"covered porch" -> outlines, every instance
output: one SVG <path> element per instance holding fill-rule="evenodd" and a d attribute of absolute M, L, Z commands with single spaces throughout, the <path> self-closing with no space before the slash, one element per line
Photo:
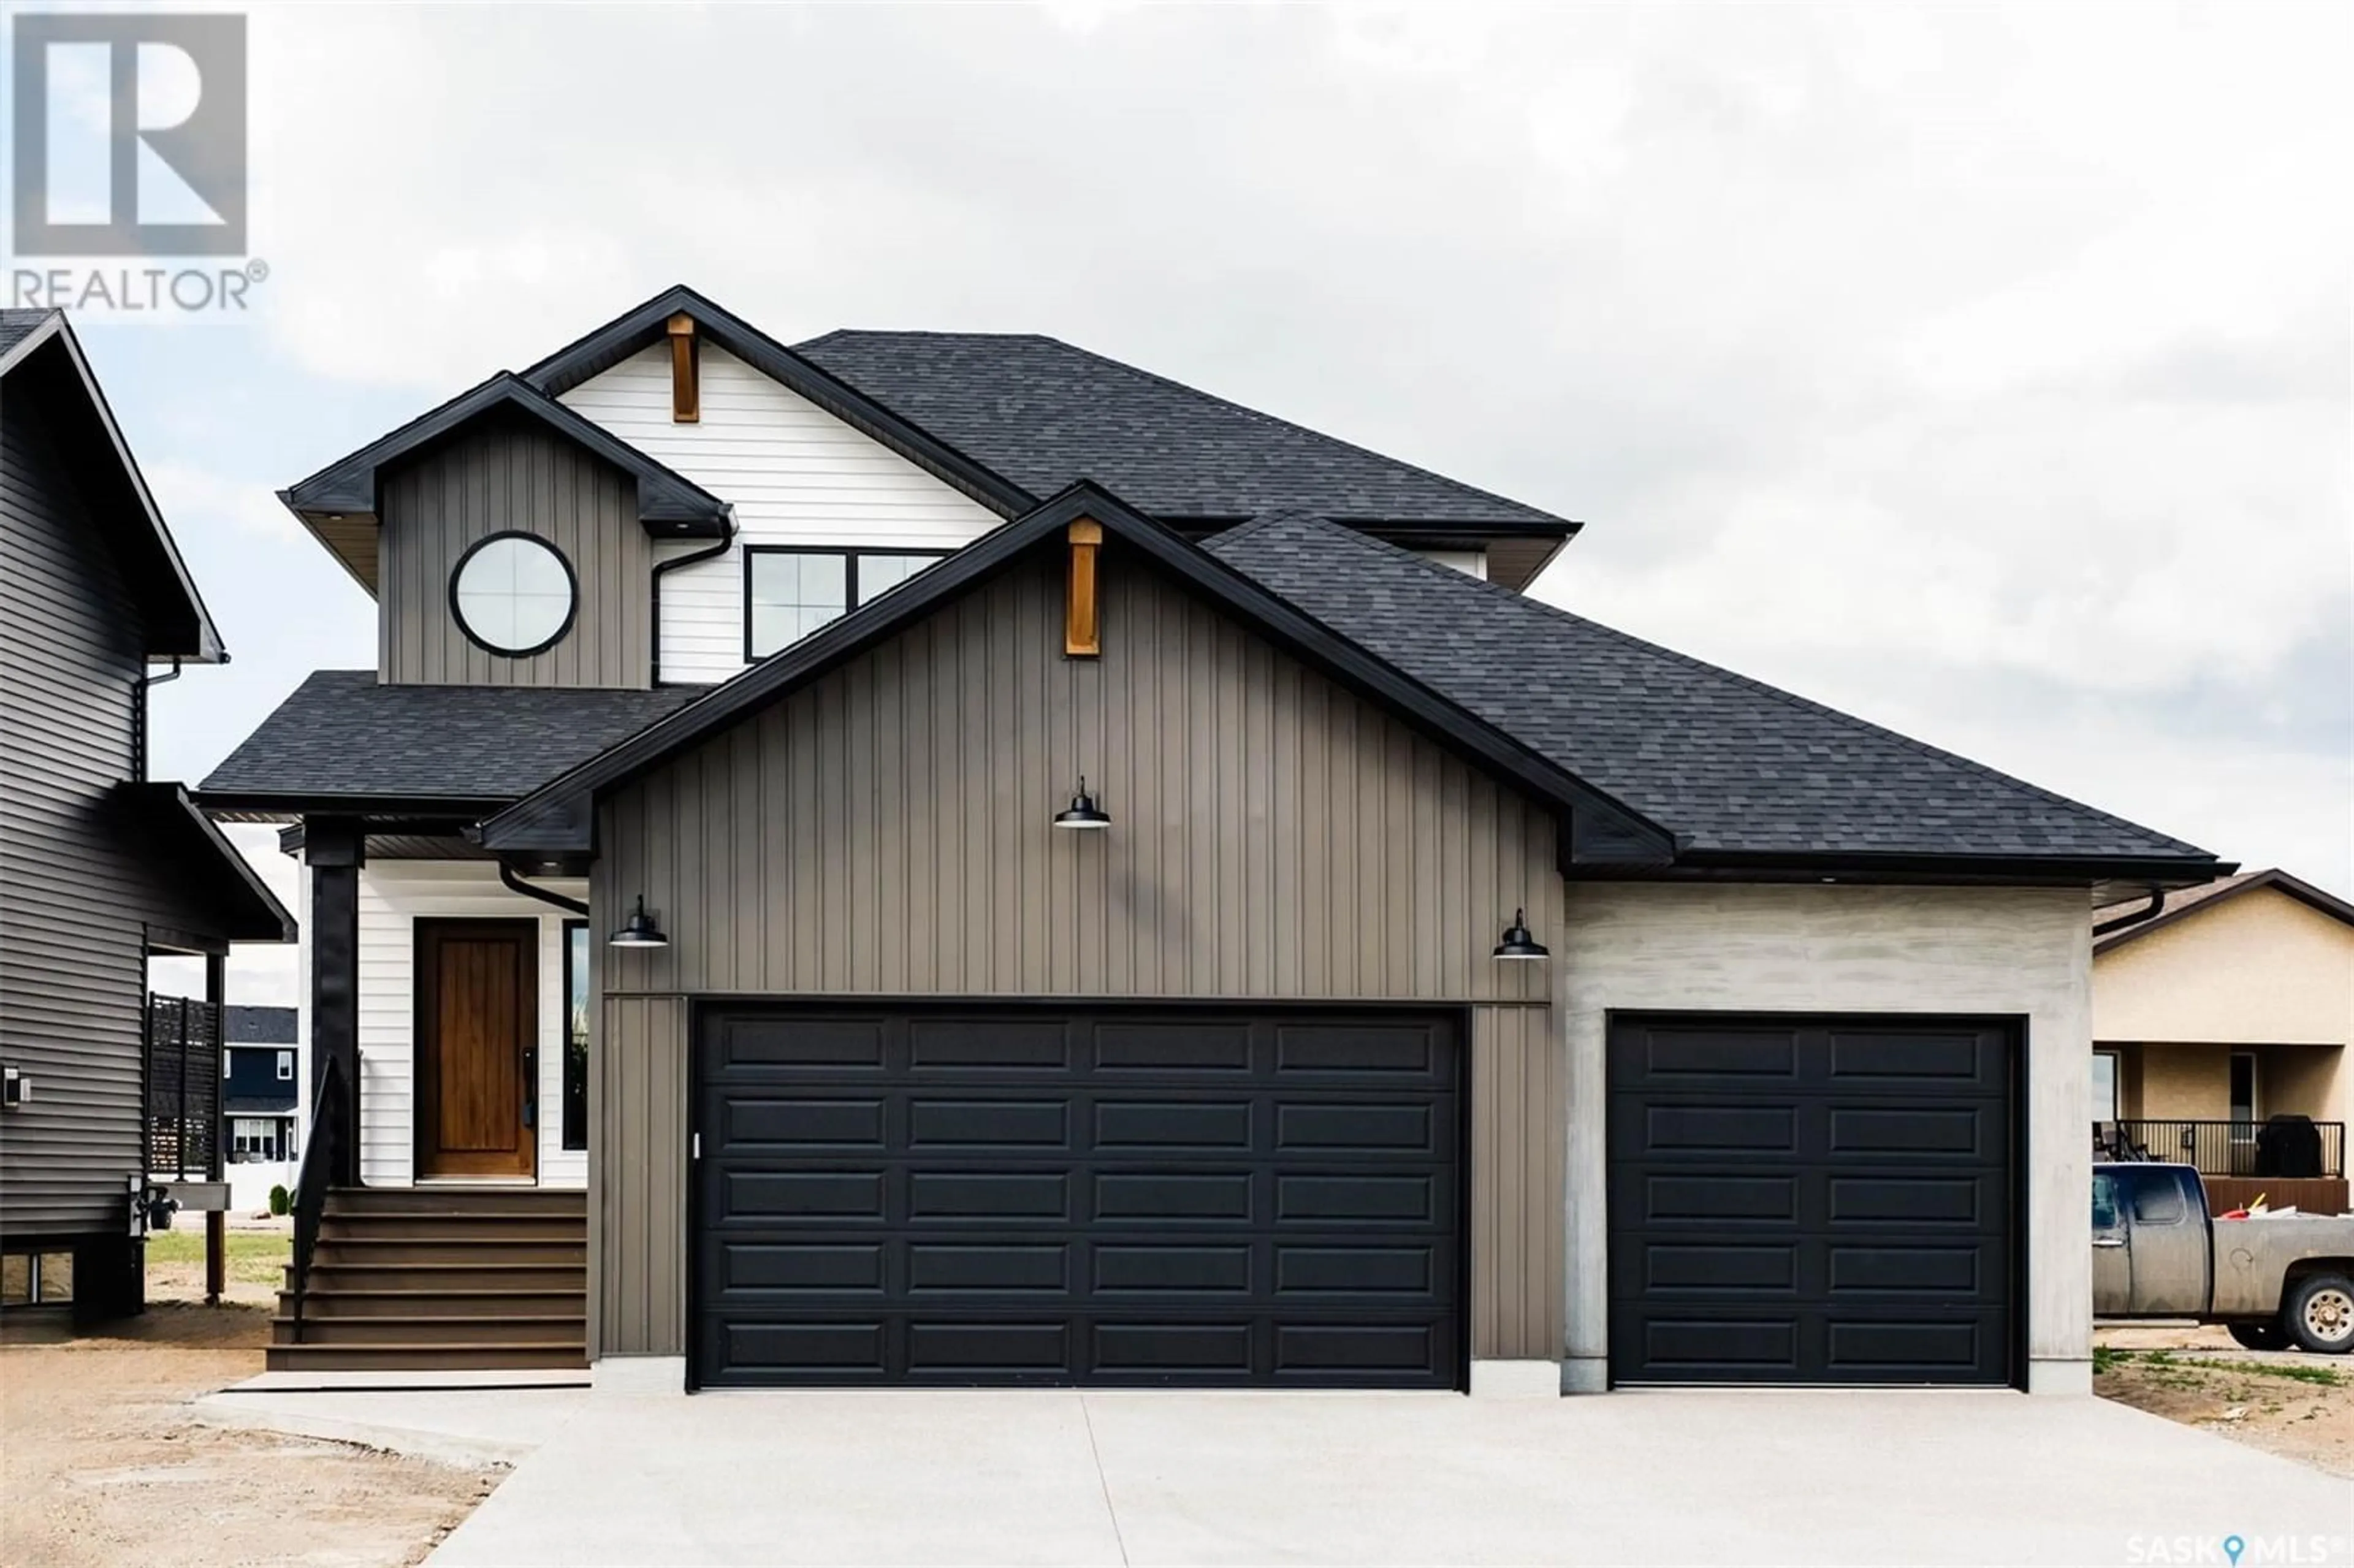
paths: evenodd
<path fill-rule="evenodd" d="M 363 1372 L 585 1366 L 589 940 L 586 881 L 554 863 L 527 877 L 469 842 L 461 812 L 446 816 L 307 814 L 281 831 L 281 848 L 303 861 L 307 913 L 305 1040 L 313 1107 L 296 1185 L 294 1247 L 268 1360 L 273 1371 Z"/>

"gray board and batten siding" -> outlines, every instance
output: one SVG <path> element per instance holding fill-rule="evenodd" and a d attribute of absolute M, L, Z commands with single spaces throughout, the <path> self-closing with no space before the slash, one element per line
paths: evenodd
<path fill-rule="evenodd" d="M 1468 1017 L 1469 1336 L 1473 1357 L 1557 1357 L 1562 1342 L 1562 1097 L 1546 967 L 1493 961 L 1499 927 L 1519 906 L 1543 929 L 1557 927 L 1563 900 L 1553 816 L 1117 550 L 1105 552 L 1100 659 L 1066 659 L 1061 556 L 1047 549 L 600 800 L 592 906 L 620 912 L 642 894 L 672 938 L 663 950 L 597 950 L 601 1035 L 593 1083 L 591 1355 L 684 1354 L 687 1337 L 689 1027 L 697 998 L 950 998 L 1341 1001 L 1459 1007 Z M 1063 833 L 1048 825 L 1084 772 L 1115 821 L 1108 833 Z"/>
<path fill-rule="evenodd" d="M 514 417 L 488 418 L 386 471 L 380 477 L 380 679 L 391 683 L 502 686 L 531 685 L 643 689 L 651 683 L 653 650 L 652 587 L 652 543 L 641 521 L 637 480 L 542 424 Z M 521 658 L 491 652 L 468 637 L 451 612 L 451 576 L 470 546 L 508 531 L 526 533 L 555 546 L 570 567 L 578 598 L 570 623 L 552 647 Z"/>

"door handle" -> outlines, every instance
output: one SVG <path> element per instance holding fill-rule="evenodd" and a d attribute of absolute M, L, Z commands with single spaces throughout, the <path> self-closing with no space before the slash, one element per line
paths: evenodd
<path fill-rule="evenodd" d="M 523 1053 L 523 1086 L 522 1124 L 526 1129 L 535 1129 L 536 1107 L 536 1048 L 526 1047 Z"/>
<path fill-rule="evenodd" d="M 2126 1245 L 2125 1239 L 2118 1237 L 2105 1237 L 2095 1236 L 2092 1242 L 2092 1245 L 2098 1248 L 2120 1248 Z"/>

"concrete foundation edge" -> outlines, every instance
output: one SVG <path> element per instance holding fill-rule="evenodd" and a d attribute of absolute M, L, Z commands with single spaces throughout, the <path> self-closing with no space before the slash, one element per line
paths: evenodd
<path fill-rule="evenodd" d="M 2029 1362 L 2028 1393 L 2034 1395 L 2053 1394 L 2089 1395 L 2093 1391 L 2093 1362 L 2088 1358 L 2031 1358 Z"/>
<path fill-rule="evenodd" d="M 1471 1397 L 1482 1399 L 1551 1399 L 1559 1397 L 1564 1390 L 1560 1363 L 1549 1361 L 1525 1360 L 1476 1360 L 1471 1362 L 1469 1391 Z"/>
<path fill-rule="evenodd" d="M 600 1358 L 590 1364 L 590 1385 L 596 1393 L 637 1395 L 685 1393 L 685 1361 L 683 1356 L 623 1356 Z"/>
<path fill-rule="evenodd" d="M 1608 1392 L 1608 1372 L 1606 1358 L 1573 1356 L 1561 1364 L 1561 1392 L 1565 1394 L 1595 1394 Z"/>

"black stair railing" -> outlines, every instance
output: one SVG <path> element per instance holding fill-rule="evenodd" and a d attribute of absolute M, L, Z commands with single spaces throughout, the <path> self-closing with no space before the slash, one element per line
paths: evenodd
<path fill-rule="evenodd" d="M 305 1297 L 327 1194 L 343 1156 L 343 1146 L 349 1137 L 346 1097 L 341 1066 L 334 1057 L 327 1057 L 316 1086 L 316 1094 L 293 1198 L 292 1311 L 293 1341 L 302 1343 Z"/>

